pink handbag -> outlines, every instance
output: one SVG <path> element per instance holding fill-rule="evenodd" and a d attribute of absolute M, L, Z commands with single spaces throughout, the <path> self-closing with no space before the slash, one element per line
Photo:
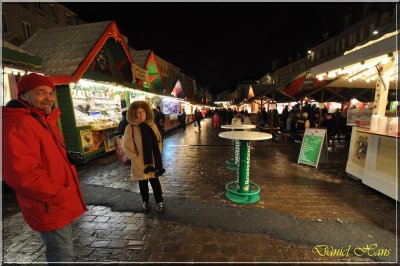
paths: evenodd
<path fill-rule="evenodd" d="M 116 139 L 116 154 L 119 160 L 122 161 L 123 164 L 127 166 L 131 165 L 131 161 L 127 156 L 124 151 L 122 147 L 122 142 L 121 144 L 122 138 L 117 136 L 115 139 Z"/>

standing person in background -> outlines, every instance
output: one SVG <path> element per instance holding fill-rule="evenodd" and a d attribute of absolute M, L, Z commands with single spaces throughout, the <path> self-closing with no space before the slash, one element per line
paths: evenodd
<path fill-rule="evenodd" d="M 195 110 L 195 120 L 196 120 L 199 131 L 201 130 L 201 126 L 200 122 L 202 118 L 202 114 L 198 109 L 197 107 Z"/>
<path fill-rule="evenodd" d="M 234 114 L 231 108 L 228 109 L 227 121 L 228 119 L 227 124 L 232 124 L 232 120 L 234 116 Z"/>
<path fill-rule="evenodd" d="M 182 129 L 185 130 L 186 128 L 186 114 L 185 109 L 183 109 L 181 117 L 182 121 Z"/>
<path fill-rule="evenodd" d="M 3 171 L 3 180 L 15 191 L 21 211 L 26 222 L 34 230 L 40 233 L 46 247 L 46 258 L 48 262 L 72 262 L 74 258 L 71 223 L 83 214 L 87 210 L 81 193 L 77 171 L 69 160 L 69 154 L 65 146 L 64 140 L 58 129 L 57 124 L 61 111 L 54 106 L 55 100 L 55 86 L 47 77 L 33 73 L 21 77 L 17 84 L 18 94 L 18 100 L 11 100 L 3 109 L 3 144 L 3 155 L 2 159 Z"/>
<path fill-rule="evenodd" d="M 146 101 L 135 101 L 128 107 L 127 118 L 129 124 L 125 132 L 123 139 L 123 149 L 129 158 L 131 158 L 131 179 L 139 181 L 139 186 L 141 195 L 143 202 L 143 209 L 146 213 L 150 210 L 149 197 L 149 191 L 148 182 L 150 181 L 153 190 L 154 196 L 157 206 L 157 212 L 161 213 L 164 209 L 161 185 L 158 177 L 165 173 L 162 162 L 162 139 L 157 127 L 154 122 L 154 116 L 150 106 Z"/>
<path fill-rule="evenodd" d="M 335 146 L 334 140 L 334 136 L 338 133 L 338 128 L 337 124 L 336 119 L 332 113 L 327 113 L 326 112 L 325 117 L 322 121 L 321 126 L 322 127 L 327 129 L 327 133 L 328 145 L 330 140 L 332 141 L 332 146 Z"/>
<path fill-rule="evenodd" d="M 264 107 L 263 106 L 261 114 L 262 118 L 262 121 L 260 122 L 260 126 L 265 126 L 268 122 L 268 113 L 266 112 L 266 108 Z"/>
<path fill-rule="evenodd" d="M 154 114 L 154 122 L 156 125 L 161 135 L 164 133 L 165 121 L 165 116 L 161 110 L 160 106 L 157 106 L 156 109 L 153 110 Z"/>
<path fill-rule="evenodd" d="M 252 123 L 250 118 L 250 114 L 244 116 L 243 124 L 246 125 L 250 125 L 254 124 Z"/>
<path fill-rule="evenodd" d="M 178 115 L 179 128 L 181 128 L 183 130 L 187 129 L 186 128 L 186 113 L 184 109 L 183 108 L 183 112 L 180 111 Z"/>
<path fill-rule="evenodd" d="M 215 111 L 213 118 L 214 122 L 213 120 L 214 124 L 214 128 L 218 128 L 219 126 L 219 116 L 217 111 Z"/>
<path fill-rule="evenodd" d="M 126 116 L 127 112 L 128 111 L 124 110 L 121 112 L 122 118 L 118 125 L 117 130 L 114 134 L 115 135 L 120 135 L 122 136 L 124 134 L 126 126 L 128 125 L 128 122 Z"/>
<path fill-rule="evenodd" d="M 286 130 L 286 122 L 289 116 L 288 104 L 287 106 L 286 104 L 282 112 L 281 116 L 282 126 L 282 130 Z"/>
<path fill-rule="evenodd" d="M 233 119 L 232 121 L 232 125 L 240 125 L 242 124 L 241 120 L 241 116 L 239 112 Z"/>

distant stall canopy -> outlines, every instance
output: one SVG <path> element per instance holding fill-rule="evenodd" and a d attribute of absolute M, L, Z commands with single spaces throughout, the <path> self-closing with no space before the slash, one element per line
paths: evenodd
<path fill-rule="evenodd" d="M 282 103 L 291 102 L 295 100 L 295 98 L 278 89 L 276 85 L 270 84 L 251 84 L 251 86 L 256 93 L 254 97 L 246 101 L 245 103 L 249 103 L 255 100 L 272 100 L 276 102 Z"/>
<path fill-rule="evenodd" d="M 171 92 L 171 96 L 172 95 L 175 97 L 183 99 L 185 98 L 185 96 L 181 82 L 178 80 L 177 80 L 174 87 L 173 88 Z"/>

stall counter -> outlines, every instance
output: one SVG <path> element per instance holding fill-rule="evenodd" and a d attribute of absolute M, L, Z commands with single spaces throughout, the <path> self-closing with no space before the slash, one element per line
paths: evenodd
<path fill-rule="evenodd" d="M 376 132 L 372 132 L 368 129 L 359 127 L 353 127 L 349 151 L 348 161 L 346 167 L 346 172 L 360 180 L 365 184 L 370 187 L 396 200 L 398 200 L 397 166 L 399 162 L 397 155 L 399 151 L 398 145 L 396 145 L 397 135 L 381 134 Z"/>

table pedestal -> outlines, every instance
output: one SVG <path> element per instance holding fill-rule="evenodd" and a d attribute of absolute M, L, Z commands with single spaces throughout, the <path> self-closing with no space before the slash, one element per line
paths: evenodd
<path fill-rule="evenodd" d="M 239 155 L 240 145 L 239 140 L 235 140 L 233 141 L 234 143 L 233 147 L 234 151 L 234 158 L 232 159 L 227 160 L 226 163 L 227 164 L 226 168 L 233 171 L 236 170 L 237 170 L 239 163 Z"/>
<path fill-rule="evenodd" d="M 250 168 L 250 141 L 244 140 L 234 140 L 240 144 L 238 149 L 235 148 L 235 159 L 238 158 L 237 177 L 237 181 L 230 182 L 225 185 L 226 191 L 226 197 L 230 200 L 236 203 L 240 203 L 245 204 L 254 203 L 260 200 L 260 188 L 257 184 L 250 182 L 249 170 Z M 236 154 L 238 150 L 239 154 Z"/>

